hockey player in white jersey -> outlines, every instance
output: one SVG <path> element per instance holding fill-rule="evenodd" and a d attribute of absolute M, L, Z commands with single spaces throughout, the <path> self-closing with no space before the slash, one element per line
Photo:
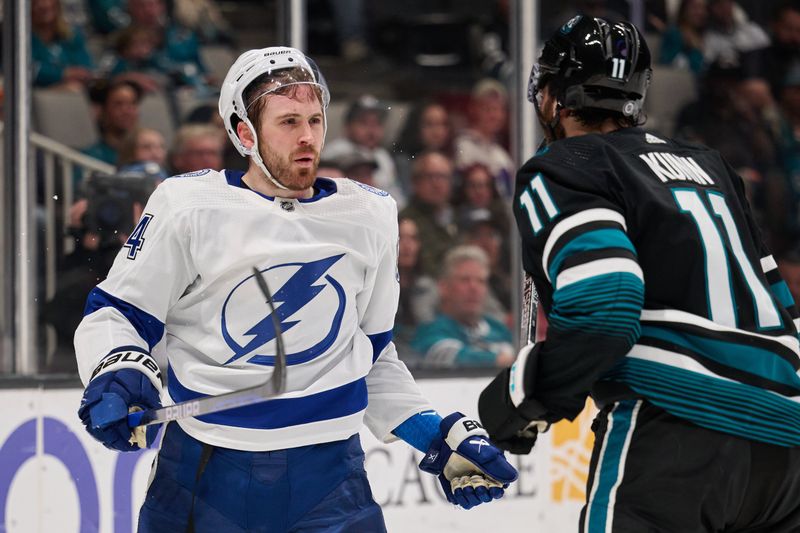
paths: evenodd
<path fill-rule="evenodd" d="M 363 423 L 384 442 L 399 438 L 427 453 L 419 467 L 438 476 L 450 502 L 468 508 L 500 497 L 517 474 L 479 424 L 457 412 L 443 419 L 433 410 L 398 357 L 390 336 L 398 301 L 396 255 L 398 234 L 396 204 L 387 193 L 349 180 L 315 177 L 326 129 L 329 90 L 314 63 L 295 48 L 276 47 L 244 52 L 231 68 L 222 87 L 219 108 L 232 143 L 251 160 L 247 173 L 204 170 L 168 179 L 154 193 L 106 279 L 89 294 L 84 318 L 75 334 L 76 354 L 86 390 L 78 413 L 90 434 L 113 450 L 136 450 L 125 416 L 129 408 L 159 406 L 161 398 L 175 402 L 243 389 L 266 381 L 275 361 L 276 328 L 252 271 L 255 265 L 271 287 L 287 356 L 286 392 L 274 400 L 170 423 L 167 427 L 139 520 L 139 532 L 338 531 L 385 531 L 382 513 L 372 497 L 364 470 L 364 455 L 357 435 Z M 125 407 L 115 420 L 93 421 L 93 409 L 112 399 Z M 152 444 L 155 431 L 148 429 L 147 444 Z"/>

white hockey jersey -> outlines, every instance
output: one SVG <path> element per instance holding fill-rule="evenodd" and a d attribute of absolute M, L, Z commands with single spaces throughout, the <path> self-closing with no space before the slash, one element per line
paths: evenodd
<path fill-rule="evenodd" d="M 277 399 L 178 422 L 186 432 L 205 443 L 239 450 L 266 451 L 344 439 L 358 432 L 364 421 L 377 438 L 392 441 L 391 431 L 412 415 L 431 408 L 396 353 L 391 337 L 399 290 L 396 262 L 398 230 L 395 201 L 385 192 L 345 179 L 318 178 L 313 198 L 303 200 L 266 197 L 242 186 L 240 172 L 205 170 L 165 180 L 153 193 L 135 230 L 118 255 L 109 274 L 89 295 L 85 316 L 75 334 L 75 345 L 82 382 L 103 371 L 108 356 L 126 350 L 151 354 L 159 366 L 167 391 L 161 398 L 168 403 L 237 390 L 264 382 L 271 374 L 275 351 L 275 332 L 269 308 L 254 279 L 253 266 L 262 272 L 271 290 L 282 329 L 288 365 L 286 393 Z"/>

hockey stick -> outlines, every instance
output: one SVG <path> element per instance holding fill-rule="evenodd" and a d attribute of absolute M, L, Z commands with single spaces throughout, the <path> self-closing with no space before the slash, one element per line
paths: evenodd
<path fill-rule="evenodd" d="M 525 272 L 523 286 L 523 298 L 520 324 L 521 332 L 520 338 L 525 339 L 526 345 L 536 343 L 536 331 L 539 301 L 537 292 L 531 275 Z M 541 421 L 532 421 L 529 425 L 517 433 L 518 436 L 528 438 L 535 438 L 537 434 L 546 431 L 549 427 L 549 423 L 543 426 Z M 527 361 L 522 361 L 520 372 L 524 371 L 524 363 Z"/>
<path fill-rule="evenodd" d="M 159 408 L 133 412 L 128 414 L 128 423 L 129 427 L 144 426 L 189 417 L 195 417 L 258 403 L 282 394 L 285 390 L 286 359 L 279 319 L 276 313 L 271 293 L 263 276 L 258 269 L 253 267 L 254 276 L 259 287 L 266 298 L 270 309 L 275 332 L 276 350 L 275 364 L 270 379 L 264 383 L 237 391 L 182 402 L 172 405 Z"/>
<path fill-rule="evenodd" d="M 538 294 L 534 285 L 532 276 L 526 272 L 524 275 L 522 313 L 520 322 L 521 332 L 520 338 L 525 340 L 525 344 L 529 344 L 535 341 L 535 330 L 537 321 L 538 305 Z"/>

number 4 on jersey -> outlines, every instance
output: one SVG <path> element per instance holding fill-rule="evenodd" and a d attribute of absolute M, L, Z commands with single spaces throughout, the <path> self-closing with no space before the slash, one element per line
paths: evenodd
<path fill-rule="evenodd" d="M 146 212 L 142 217 L 139 222 L 130 235 L 128 239 L 123 246 L 128 249 L 127 256 L 128 259 L 134 260 L 138 252 L 142 249 L 145 239 L 144 234 L 150 222 L 154 216 Z"/>

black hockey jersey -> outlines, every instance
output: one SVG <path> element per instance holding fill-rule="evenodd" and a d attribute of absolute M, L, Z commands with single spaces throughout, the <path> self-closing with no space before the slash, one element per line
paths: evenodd
<path fill-rule="evenodd" d="M 700 146 L 681 143 L 649 134 L 638 128 L 627 128 L 606 135 L 593 134 L 561 140 L 542 150 L 522 167 L 517 176 L 514 210 L 523 243 L 523 267 L 533 277 L 550 325 L 540 350 L 536 372 L 528 374 L 534 382 L 525 384 L 525 393 L 543 403 L 551 420 L 576 417 L 590 391 L 599 405 L 626 396 L 643 397 L 676 416 L 708 428 L 778 445 L 800 445 L 800 369 L 797 311 L 790 293 L 762 241 L 745 199 L 743 182 L 717 152 Z"/>

